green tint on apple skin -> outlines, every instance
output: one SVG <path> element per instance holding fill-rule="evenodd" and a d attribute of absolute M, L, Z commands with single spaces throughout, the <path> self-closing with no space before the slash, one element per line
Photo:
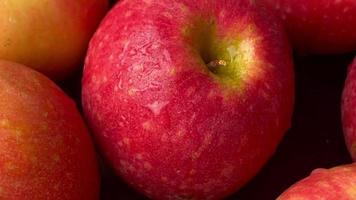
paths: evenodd
<path fill-rule="evenodd" d="M 185 27 L 183 30 L 183 35 L 192 46 L 193 50 L 197 52 L 198 56 L 204 64 L 203 70 L 207 73 L 211 74 L 218 83 L 230 90 L 241 92 L 243 89 L 243 76 L 249 65 L 253 63 L 254 49 L 253 40 L 243 39 L 238 36 L 219 36 L 217 33 L 217 28 L 215 22 L 212 20 L 199 19 L 190 26 Z M 248 31 L 254 30 L 249 27 Z"/>

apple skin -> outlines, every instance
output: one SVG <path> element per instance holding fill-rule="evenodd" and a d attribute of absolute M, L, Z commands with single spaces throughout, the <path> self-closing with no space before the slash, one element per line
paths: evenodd
<path fill-rule="evenodd" d="M 103 153 L 119 175 L 138 190 L 153 199 L 220 199 L 236 191 L 255 175 L 274 152 L 285 131 L 289 129 L 294 101 L 294 80 L 291 51 L 281 23 L 266 11 L 257 7 L 251 1 L 243 0 L 209 1 L 171 0 L 153 1 L 125 0 L 119 2 L 109 13 L 90 42 L 89 48 L 84 68 L 82 98 L 84 112 Z M 210 63 L 216 59 L 225 59 L 233 56 L 226 66 L 216 66 L 216 74 L 203 62 Z"/>
<path fill-rule="evenodd" d="M 348 70 L 348 74 L 346 79 L 342 97 L 342 121 L 345 138 L 347 146 L 352 157 L 355 162 L 356 160 L 356 106 L 356 92 L 355 94 L 356 88 L 356 57 L 353 62 L 350 66 Z"/>
<path fill-rule="evenodd" d="M 354 29 L 356 25 L 356 0 L 257 0 L 274 9 L 284 22 L 286 29 L 294 47 L 300 54 L 339 54 L 356 51 L 356 33 Z"/>
<path fill-rule="evenodd" d="M 45 200 L 49 199 L 56 200 L 94 200 L 99 198 L 99 175 L 95 152 L 87 130 L 74 102 L 68 97 L 51 81 L 40 73 L 19 64 L 6 61 L 0 61 L 0 180 L 0 199 L 15 200 Z"/>
<path fill-rule="evenodd" d="M 102 18 L 106 13 L 108 6 L 108 0 L 15 0 L 1 0 L 0 5 L 0 59 L 9 60 L 31 67 L 41 72 L 54 79 L 59 80 L 66 78 L 71 73 L 80 67 L 86 52 L 88 43 Z"/>
<path fill-rule="evenodd" d="M 356 163 L 340 166 L 329 169 L 317 169 L 312 172 L 310 176 L 298 182 L 285 191 L 282 195 L 277 198 L 277 200 L 297 200 L 301 199 L 306 200 L 320 200 L 324 199 L 331 200 L 352 200 L 356 199 Z"/>

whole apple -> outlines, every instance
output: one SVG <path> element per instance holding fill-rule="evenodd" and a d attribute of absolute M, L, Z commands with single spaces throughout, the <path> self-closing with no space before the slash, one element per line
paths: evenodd
<path fill-rule="evenodd" d="M 227 0 L 223 1 L 207 0 L 125 0 L 119 2 L 108 14 L 91 41 L 85 64 L 82 95 L 84 111 L 97 139 L 103 153 L 119 174 L 139 191 L 154 199 L 220 199 L 232 193 L 242 186 L 255 175 L 274 152 L 284 133 L 290 126 L 294 96 L 294 81 L 291 52 L 281 24 L 264 10 L 257 7 L 250 0 Z"/>
<path fill-rule="evenodd" d="M 356 0 L 257 0 L 264 3 L 276 11 L 283 21 L 287 30 L 294 47 L 301 53 L 320 54 L 339 54 L 349 52 L 356 51 L 356 32 L 354 28 L 356 25 Z"/>
<path fill-rule="evenodd" d="M 329 169 L 317 169 L 312 172 L 310 176 L 304 179 L 293 185 L 280 196 L 276 200 L 297 200 L 301 199 L 306 200 L 356 200 L 356 163 L 353 164 L 345 165 L 336 167 Z"/>
<path fill-rule="evenodd" d="M 73 101 L 68 97 L 52 82 L 44 76 L 33 70 L 19 64 L 0 60 L 0 180 L 0 199 L 13 200 L 94 200 L 99 198 L 99 175 L 94 148 L 87 130 Z"/>
<path fill-rule="evenodd" d="M 342 102 L 342 116 L 343 128 L 345 136 L 346 143 L 349 150 L 354 161 L 356 161 L 356 58 L 355 58 L 353 63 L 350 65 L 346 81 L 345 82 L 345 86 L 343 91 Z"/>
<path fill-rule="evenodd" d="M 105 14 L 108 6 L 108 0 L 0 0 L 0 59 L 10 60 L 27 65 L 57 80 L 63 79 L 72 72 L 79 68 L 85 55 L 88 43 L 92 35 L 96 29 L 100 21 Z"/>

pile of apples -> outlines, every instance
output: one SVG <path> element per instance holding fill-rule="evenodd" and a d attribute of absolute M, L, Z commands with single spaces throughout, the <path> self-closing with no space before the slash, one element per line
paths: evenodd
<path fill-rule="evenodd" d="M 294 108 L 295 88 L 293 55 L 335 55 L 356 52 L 356 0 L 122 0 L 117 2 L 105 0 L 0 0 L 0 199 L 11 200 L 45 200 L 91 200 L 100 199 L 100 176 L 97 152 L 125 182 L 149 198 L 178 200 L 223 199 L 236 192 L 254 177 L 271 157 L 290 126 Z M 329 169 L 315 169 L 310 176 L 295 184 L 279 196 L 278 200 L 311 199 L 356 200 L 356 164 L 346 164 Z M 346 144 L 352 158 L 356 162 L 356 58 L 349 68 L 342 99 L 342 120 Z M 76 98 L 78 105 L 55 84 L 70 86 L 73 92 L 78 86 L 73 83 L 73 74 L 82 70 L 81 97 Z"/>

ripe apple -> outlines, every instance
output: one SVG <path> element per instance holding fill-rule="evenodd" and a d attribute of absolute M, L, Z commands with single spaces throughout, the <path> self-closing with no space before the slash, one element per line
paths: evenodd
<path fill-rule="evenodd" d="M 91 41 L 85 64 L 82 95 L 84 111 L 104 154 L 120 175 L 138 190 L 154 199 L 218 199 L 227 196 L 243 185 L 255 175 L 275 150 L 284 133 L 290 126 L 294 95 L 294 80 L 291 53 L 282 25 L 271 15 L 254 5 L 253 1 L 245 0 L 227 0 L 223 1 L 189 0 L 125 0 L 119 2 L 108 14 Z"/>
<path fill-rule="evenodd" d="M 276 200 L 300 200 L 298 199 L 307 200 L 356 200 L 356 163 L 340 166 L 329 169 L 317 169 L 312 172 L 310 176 L 304 179 L 293 185 L 280 196 Z"/>
<path fill-rule="evenodd" d="M 108 6 L 108 0 L 9 0 L 0 0 L 0 59 L 10 60 L 27 65 L 57 80 L 64 78 L 80 66 L 86 51 L 88 42 L 106 11 Z"/>
<path fill-rule="evenodd" d="M 342 101 L 342 116 L 343 128 L 345 136 L 347 146 L 349 150 L 354 161 L 356 161 L 356 58 L 355 58 L 353 63 L 350 65 L 345 85 L 343 92 Z"/>
<path fill-rule="evenodd" d="M 322 54 L 337 54 L 356 51 L 356 32 L 354 28 L 356 25 L 356 0 L 259 0 L 257 1 L 262 2 L 276 10 L 278 15 L 282 18 L 291 40 L 295 48 L 301 53 Z"/>
<path fill-rule="evenodd" d="M 13 200 L 49 200 L 94 200 L 99 198 L 99 176 L 94 149 L 87 130 L 73 101 L 62 92 L 57 86 L 44 76 L 31 69 L 15 63 L 0 60 L 0 180 L 0 199 Z"/>

